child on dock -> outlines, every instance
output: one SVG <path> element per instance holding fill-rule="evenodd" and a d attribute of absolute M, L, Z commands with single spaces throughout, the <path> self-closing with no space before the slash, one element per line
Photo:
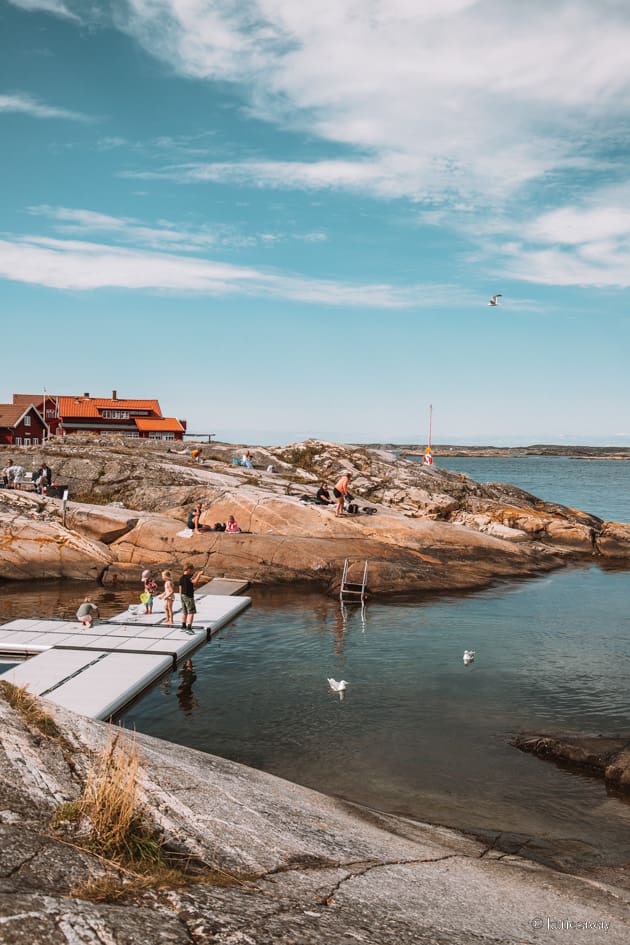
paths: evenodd
<path fill-rule="evenodd" d="M 145 615 L 153 613 L 153 600 L 159 589 L 157 584 L 153 578 L 152 573 L 149 569 L 145 569 L 142 573 L 142 579 L 144 587 L 144 591 L 141 595 L 141 601 L 145 607 Z"/>
<path fill-rule="evenodd" d="M 192 625 L 196 611 L 194 596 L 194 587 L 204 578 L 203 571 L 199 571 L 194 575 L 194 565 L 190 564 L 185 567 L 184 572 L 179 581 L 179 592 L 181 597 L 182 611 L 181 617 L 182 621 L 182 629 L 192 633 Z"/>
<path fill-rule="evenodd" d="M 86 596 L 77 611 L 76 616 L 80 623 L 82 623 L 84 627 L 91 629 L 95 618 L 99 617 L 99 609 L 91 600 L 90 596 Z"/>
<path fill-rule="evenodd" d="M 166 570 L 162 572 L 162 578 L 164 581 L 164 589 L 163 593 L 159 595 L 159 598 L 164 600 L 166 617 L 165 622 L 165 626 L 173 626 L 173 608 L 175 592 L 172 578 L 172 574 L 170 570 Z"/>

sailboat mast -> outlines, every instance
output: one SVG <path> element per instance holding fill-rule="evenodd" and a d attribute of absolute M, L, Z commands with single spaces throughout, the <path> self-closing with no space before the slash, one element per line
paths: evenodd
<path fill-rule="evenodd" d="M 429 426 L 428 447 L 430 451 L 432 447 L 432 404 L 429 407 Z"/>

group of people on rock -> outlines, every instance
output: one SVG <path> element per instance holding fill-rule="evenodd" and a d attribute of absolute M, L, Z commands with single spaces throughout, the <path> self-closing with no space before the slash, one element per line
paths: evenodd
<path fill-rule="evenodd" d="M 331 498 L 329 489 L 326 481 L 322 481 L 320 486 L 316 494 L 316 500 L 318 504 L 327 505 L 335 504 L 335 515 L 340 516 L 347 512 L 353 514 L 358 512 L 358 506 L 353 501 L 353 497 L 349 491 L 349 485 L 351 476 L 349 472 L 344 472 L 333 488 L 333 494 L 334 498 Z"/>
<path fill-rule="evenodd" d="M 234 516 L 230 514 L 225 522 L 217 522 L 213 525 L 205 525 L 201 523 L 202 507 L 200 502 L 189 511 L 186 524 L 189 529 L 196 532 L 204 532 L 209 531 L 233 533 L 240 533 L 241 530 Z"/>
<path fill-rule="evenodd" d="M 27 480 L 27 472 L 25 467 L 9 459 L 6 466 L 2 471 L 2 484 L 4 488 L 20 489 Z M 39 494 L 45 493 L 47 488 L 52 484 L 52 472 L 49 466 L 43 460 L 41 466 L 31 474 L 31 483 L 35 485 L 36 489 Z"/>

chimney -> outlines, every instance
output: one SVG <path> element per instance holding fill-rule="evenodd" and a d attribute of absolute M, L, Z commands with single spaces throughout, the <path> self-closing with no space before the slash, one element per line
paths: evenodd
<path fill-rule="evenodd" d="M 84 392 L 83 397 L 89 399 L 90 397 L 90 396 L 89 392 Z"/>
<path fill-rule="evenodd" d="M 116 390 L 112 390 L 112 397 L 111 399 L 115 401 L 116 399 L 117 401 L 117 392 Z"/>

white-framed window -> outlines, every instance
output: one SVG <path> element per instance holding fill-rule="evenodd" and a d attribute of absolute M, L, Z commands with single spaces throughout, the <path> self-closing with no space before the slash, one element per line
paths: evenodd
<path fill-rule="evenodd" d="M 56 417 L 56 411 L 54 407 L 52 408 L 46 408 L 46 419 L 55 419 Z"/>
<path fill-rule="evenodd" d="M 18 436 L 17 435 L 14 439 L 14 444 L 18 446 L 22 445 L 22 437 Z"/>
<path fill-rule="evenodd" d="M 24 425 L 27 426 L 31 426 L 31 417 L 30 415 L 26 415 L 23 419 Z"/>
<path fill-rule="evenodd" d="M 129 410 L 116 410 L 104 409 L 102 414 L 103 418 L 108 419 L 129 419 Z"/>
<path fill-rule="evenodd" d="M 39 443 L 39 438 L 37 437 L 33 437 L 31 441 L 31 444 L 34 445 L 38 445 Z"/>

